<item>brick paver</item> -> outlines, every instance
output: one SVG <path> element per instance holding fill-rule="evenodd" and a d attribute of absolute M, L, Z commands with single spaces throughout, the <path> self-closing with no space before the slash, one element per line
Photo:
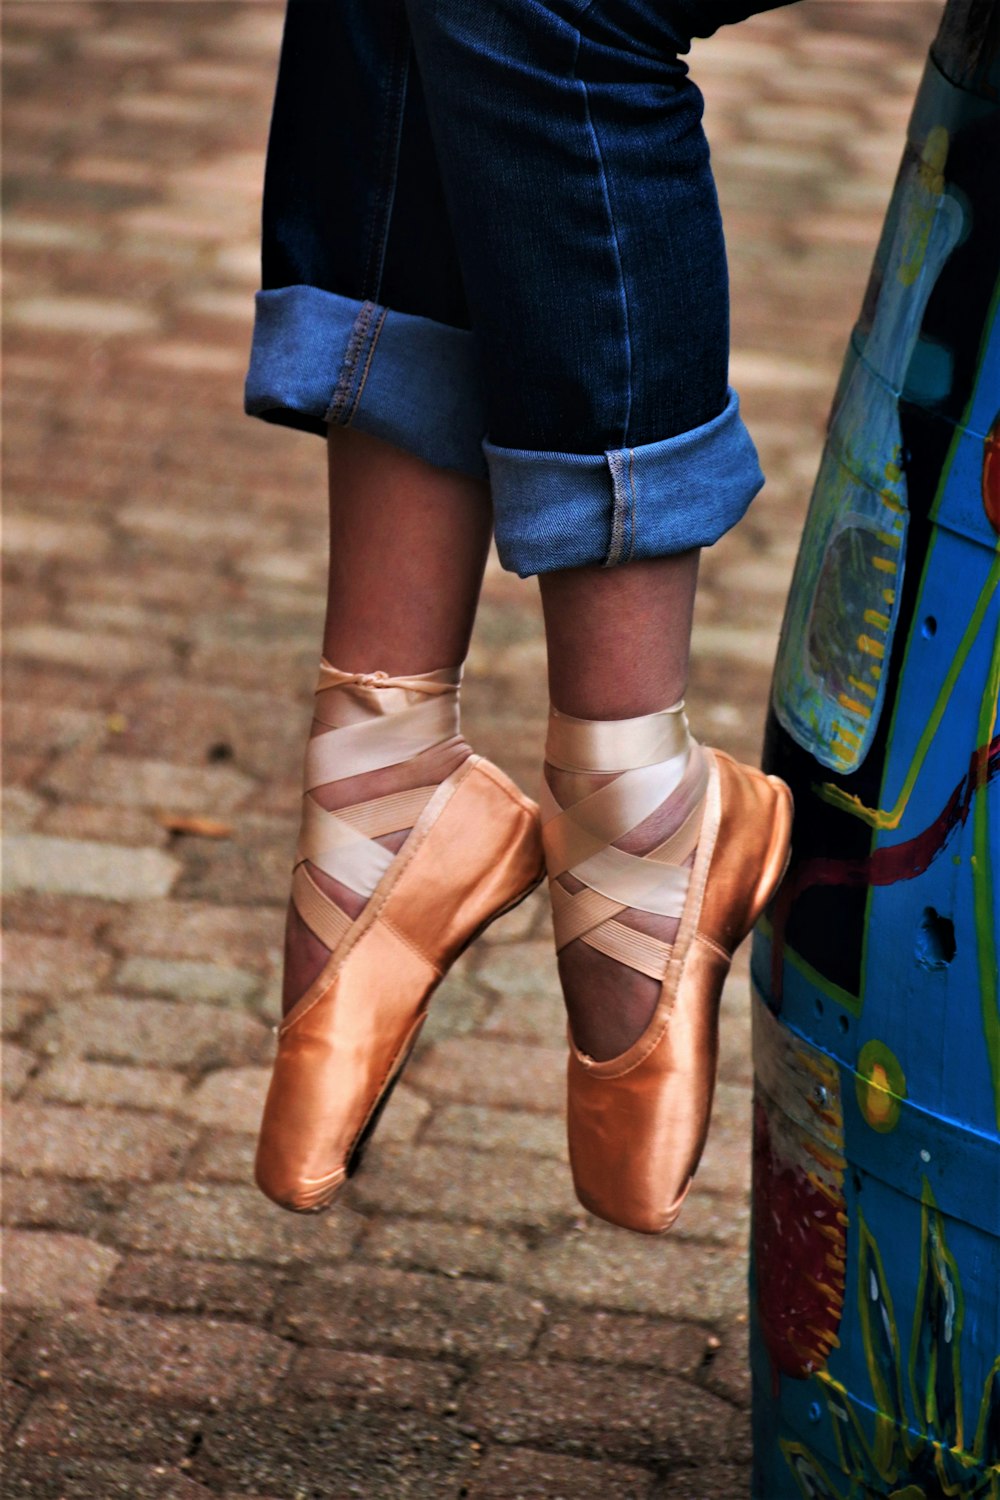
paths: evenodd
<path fill-rule="evenodd" d="M 661 1242 L 628 1236 L 586 1218 L 570 1192 L 561 1117 L 563 1019 L 540 895 L 496 926 L 450 975 L 365 1166 L 332 1216 L 283 1216 L 250 1185 L 253 1134 L 273 1044 L 284 897 L 322 605 L 324 506 L 320 443 L 242 418 L 241 389 L 255 285 L 261 165 L 281 22 L 278 0 L 11 2 L 5 6 L 5 414 L 7 963 L 5 1008 L 8 1425 L 13 1431 L 5 1494 L 65 1500 L 242 1500 L 550 1497 L 727 1500 L 746 1492 L 749 1457 L 745 1295 L 750 1061 L 745 949 L 727 986 L 716 1124 L 695 1191 L 674 1234 Z M 770 481 L 744 522 L 703 558 L 689 702 L 697 734 L 746 759 L 758 754 L 774 645 L 831 395 L 899 159 L 906 117 L 940 6 L 937 0 L 807 0 L 724 33 L 695 50 L 727 226 L 733 279 L 734 375 Z M 491 565 L 467 674 L 466 720 L 471 739 L 529 788 L 534 785 L 547 700 L 537 592 Z"/>

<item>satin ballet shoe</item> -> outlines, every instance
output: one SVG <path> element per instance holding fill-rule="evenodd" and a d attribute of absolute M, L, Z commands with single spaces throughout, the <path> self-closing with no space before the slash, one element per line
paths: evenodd
<path fill-rule="evenodd" d="M 320 974 L 283 1020 L 259 1138 L 255 1170 L 257 1184 L 270 1199 L 293 1211 L 317 1211 L 327 1207 L 355 1168 L 372 1129 L 416 1042 L 434 989 L 459 954 L 495 919 L 524 900 L 544 876 L 536 806 L 495 766 L 475 754 L 435 790 L 359 917 L 348 926 Z"/>
<path fill-rule="evenodd" d="M 522 901 L 545 877 L 537 808 L 502 771 L 478 755 L 469 755 L 441 784 L 390 794 L 329 813 L 309 793 L 331 781 L 421 755 L 457 728 L 457 670 L 404 679 L 340 673 L 324 663 L 318 693 L 331 693 L 336 708 L 316 718 L 338 734 L 319 734 L 310 741 L 306 767 L 306 802 L 291 896 L 300 918 L 330 952 L 325 964 L 279 1025 L 277 1052 L 260 1128 L 255 1165 L 256 1183 L 269 1198 L 292 1211 L 313 1212 L 327 1208 L 353 1171 L 416 1042 L 433 991 L 456 958 L 489 923 Z M 353 920 L 322 890 L 310 871 L 321 870 L 368 899 Z M 376 841 L 381 835 L 409 828 L 408 837 L 395 855 Z"/>
<path fill-rule="evenodd" d="M 586 889 L 571 899 L 564 890 L 557 900 L 572 934 L 599 920 L 595 947 L 661 981 L 658 1005 L 646 1029 L 625 1052 L 606 1061 L 594 1061 L 569 1041 L 567 1119 L 570 1161 L 577 1198 L 596 1217 L 636 1232 L 659 1235 L 672 1227 L 687 1196 L 707 1138 L 717 1069 L 719 1003 L 732 956 L 780 885 L 790 858 L 792 795 L 783 781 L 737 762 L 725 753 L 703 747 L 708 773 L 704 795 L 688 825 L 643 863 L 666 861 L 665 888 L 674 883 L 684 896 L 674 909 L 681 919 L 673 944 L 665 944 L 614 921 L 625 905 Z M 695 859 L 689 869 L 678 868 L 693 846 Z M 668 901 L 645 909 L 672 910 Z M 580 912 L 573 926 L 573 903 Z"/>

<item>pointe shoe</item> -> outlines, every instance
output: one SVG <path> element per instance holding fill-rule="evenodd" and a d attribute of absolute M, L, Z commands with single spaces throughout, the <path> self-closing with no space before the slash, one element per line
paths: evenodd
<path fill-rule="evenodd" d="M 673 1226 L 689 1189 L 707 1137 L 717 1068 L 719 1002 L 733 954 L 781 883 L 790 858 L 792 795 L 783 781 L 737 762 L 723 752 L 707 749 L 709 776 L 696 850 L 676 939 L 666 951 L 659 1003 L 649 1024 L 632 1046 L 613 1059 L 597 1062 L 571 1044 L 568 1066 L 568 1140 L 574 1184 L 580 1203 L 597 1217 L 640 1233 L 661 1234 Z M 664 945 L 642 938 L 646 952 Z"/>
<path fill-rule="evenodd" d="M 497 766 L 474 754 L 431 793 L 403 846 L 387 866 L 360 915 L 352 923 L 340 913 L 330 934 L 331 955 L 318 976 L 285 1017 L 278 1030 L 278 1050 L 264 1110 L 255 1165 L 256 1183 L 270 1199 L 292 1211 L 315 1212 L 327 1208 L 354 1169 L 418 1037 L 433 991 L 455 959 L 490 922 L 522 901 L 545 878 L 537 808 Z M 314 884 L 299 891 L 304 905 L 323 900 Z"/>

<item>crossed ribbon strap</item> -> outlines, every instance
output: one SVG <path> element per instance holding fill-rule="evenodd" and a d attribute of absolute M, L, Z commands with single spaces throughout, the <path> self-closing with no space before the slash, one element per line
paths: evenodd
<path fill-rule="evenodd" d="M 371 896 L 395 855 L 375 841 L 380 836 L 412 828 L 437 787 L 433 785 L 392 793 L 330 812 L 312 794 L 321 786 L 407 761 L 459 735 L 458 697 L 461 667 L 406 677 L 391 677 L 383 672 L 349 675 L 322 661 L 316 691 L 315 719 L 327 727 L 307 742 L 302 817 L 292 884 L 292 900 L 300 917 L 322 943 L 334 950 L 353 921 L 313 880 L 307 862 L 365 898 Z"/>
<path fill-rule="evenodd" d="M 563 771 L 589 774 L 615 773 L 615 779 L 562 808 L 544 779 L 540 801 L 557 951 L 577 938 L 610 957 L 658 980 L 664 976 L 671 951 L 670 945 L 615 920 L 628 907 L 678 919 L 683 911 L 691 870 L 682 866 L 698 843 L 708 778 L 704 757 L 694 751 L 681 702 L 661 712 L 632 719 L 609 721 L 579 720 L 551 710 L 545 756 L 550 765 Z M 683 781 L 694 805 L 683 823 L 666 841 L 640 857 L 612 846 L 651 815 Z M 572 894 L 558 880 L 563 873 L 575 877 L 585 888 Z"/>

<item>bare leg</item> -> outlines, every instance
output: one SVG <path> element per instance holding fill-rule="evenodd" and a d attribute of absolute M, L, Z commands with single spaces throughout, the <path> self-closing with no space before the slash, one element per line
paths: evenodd
<path fill-rule="evenodd" d="M 330 571 L 323 649 L 328 660 L 343 671 L 412 674 L 459 665 L 467 653 L 491 531 L 491 509 L 487 482 L 436 467 L 381 440 L 349 428 L 332 428 L 329 435 Z M 329 811 L 389 793 L 442 781 L 471 753 L 465 741 L 450 742 L 400 765 L 333 782 L 313 794 Z M 321 969 L 329 953 L 290 906 L 286 923 L 284 1005 L 286 1012 Z M 361 897 L 321 871 L 312 870 L 314 881 L 353 916 L 365 905 Z M 384 836 L 379 842 L 396 851 L 406 839 L 406 831 Z M 324 727 L 313 721 L 313 735 Z"/>
<path fill-rule="evenodd" d="M 695 550 L 614 568 L 586 567 L 541 575 L 540 584 L 547 640 L 550 698 L 562 712 L 583 718 L 622 718 L 654 712 L 682 697 L 687 679 L 692 621 L 700 550 Z"/>
<path fill-rule="evenodd" d="M 586 719 L 628 718 L 657 712 L 682 698 L 686 688 L 693 609 L 700 552 L 696 550 L 610 569 L 584 568 L 542 575 L 540 583 L 547 638 L 550 700 L 563 713 Z M 659 983 L 576 940 L 560 952 L 559 967 L 574 1039 L 583 1051 L 600 1060 L 625 1051 L 648 1024 L 659 997 Z M 644 853 L 668 837 L 684 816 L 683 798 L 671 797 L 618 844 L 631 853 Z M 545 774 L 558 800 L 571 799 L 610 780 L 611 776 L 581 776 L 547 766 Z M 677 932 L 677 919 L 628 910 L 618 920 L 670 943 Z M 568 890 L 580 890 L 580 883 L 569 875 L 559 877 Z"/>
<path fill-rule="evenodd" d="M 325 656 L 344 671 L 384 670 L 391 675 L 428 671 L 460 663 L 467 653 L 491 532 L 491 510 L 488 483 L 432 465 L 371 435 L 348 428 L 331 428 L 328 443 L 330 510 L 330 572 L 324 642 Z"/>

